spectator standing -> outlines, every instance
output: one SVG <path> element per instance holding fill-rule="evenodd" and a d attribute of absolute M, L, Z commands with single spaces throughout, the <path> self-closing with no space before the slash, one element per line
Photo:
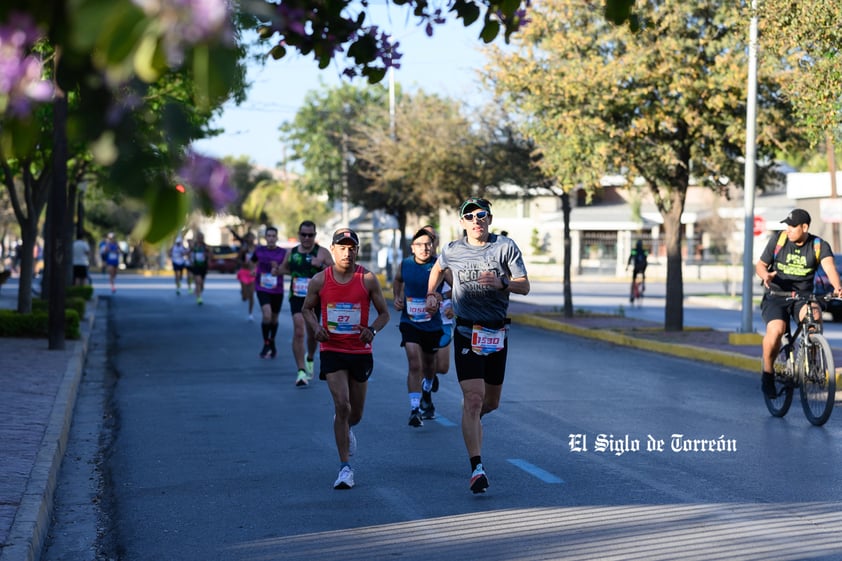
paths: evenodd
<path fill-rule="evenodd" d="M 90 247 L 88 243 L 84 238 L 84 235 L 79 234 L 74 242 L 72 248 L 73 264 L 73 285 L 84 285 L 88 282 L 90 261 Z"/>

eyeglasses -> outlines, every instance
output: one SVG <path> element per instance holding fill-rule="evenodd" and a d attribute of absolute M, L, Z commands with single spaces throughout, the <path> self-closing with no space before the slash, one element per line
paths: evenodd
<path fill-rule="evenodd" d="M 428 242 L 420 242 L 418 243 L 414 243 L 410 244 L 414 247 L 417 247 L 432 248 L 433 244 L 434 243 Z"/>
<path fill-rule="evenodd" d="M 314 233 L 299 232 L 299 236 L 305 238 L 311 238 L 315 237 L 316 234 Z"/>
<path fill-rule="evenodd" d="M 479 211 L 472 213 L 467 213 L 462 215 L 462 218 L 467 221 L 473 221 L 475 217 L 479 221 L 483 221 L 487 218 L 489 213 L 486 211 Z"/>

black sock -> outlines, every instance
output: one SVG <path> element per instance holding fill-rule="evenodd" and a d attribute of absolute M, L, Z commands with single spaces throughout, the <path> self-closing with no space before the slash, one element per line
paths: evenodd
<path fill-rule="evenodd" d="M 478 465 L 482 463 L 481 458 L 481 456 L 474 456 L 470 458 L 471 466 L 471 470 L 474 471 L 477 467 Z"/>
<path fill-rule="evenodd" d="M 275 340 L 278 329 L 279 324 L 277 323 L 272 323 L 274 324 L 270 324 L 269 337 L 273 342 Z"/>
<path fill-rule="evenodd" d="M 270 337 L 269 336 L 271 324 L 267 323 L 262 323 L 261 325 L 263 337 L 264 341 L 268 341 Z"/>

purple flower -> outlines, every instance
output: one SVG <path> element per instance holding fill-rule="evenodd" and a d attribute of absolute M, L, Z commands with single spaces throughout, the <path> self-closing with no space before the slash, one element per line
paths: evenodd
<path fill-rule="evenodd" d="M 161 38 L 169 63 L 175 65 L 180 65 L 183 61 L 185 48 L 202 43 L 220 42 L 229 45 L 235 43 L 229 7 L 227 0 L 132 0 L 134 4 L 140 7 L 150 18 L 154 18 L 163 24 L 159 27 L 163 30 Z"/>
<path fill-rule="evenodd" d="M 236 200 L 237 193 L 230 181 L 230 170 L 218 160 L 198 154 L 191 149 L 187 154 L 179 175 L 184 183 L 208 197 L 216 210 L 221 210 Z"/>
<path fill-rule="evenodd" d="M 48 81 L 42 79 L 42 60 L 36 56 L 28 53 L 29 48 L 41 38 L 37 28 L 29 16 L 15 13 L 11 13 L 6 24 L 0 25 L 0 114 L 5 113 L 13 117 L 25 117 L 30 113 L 32 103 L 49 101 L 53 95 L 53 85 Z"/>

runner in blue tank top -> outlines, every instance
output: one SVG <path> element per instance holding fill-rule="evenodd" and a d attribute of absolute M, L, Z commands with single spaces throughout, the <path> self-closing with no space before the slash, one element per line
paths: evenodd
<path fill-rule="evenodd" d="M 427 230 L 421 229 L 413 236 L 411 244 L 411 256 L 404 259 L 400 264 L 393 282 L 394 303 L 395 309 L 401 311 L 400 329 L 402 336 L 401 346 L 405 347 L 408 363 L 407 386 L 411 410 L 408 424 L 413 427 L 423 427 L 423 419 L 434 419 L 435 411 L 431 396 L 432 384 L 435 376 L 436 356 L 443 333 L 441 315 L 439 311 L 431 313 L 426 310 L 427 286 L 431 270 L 435 262 L 433 251 L 434 241 L 432 236 Z"/>

